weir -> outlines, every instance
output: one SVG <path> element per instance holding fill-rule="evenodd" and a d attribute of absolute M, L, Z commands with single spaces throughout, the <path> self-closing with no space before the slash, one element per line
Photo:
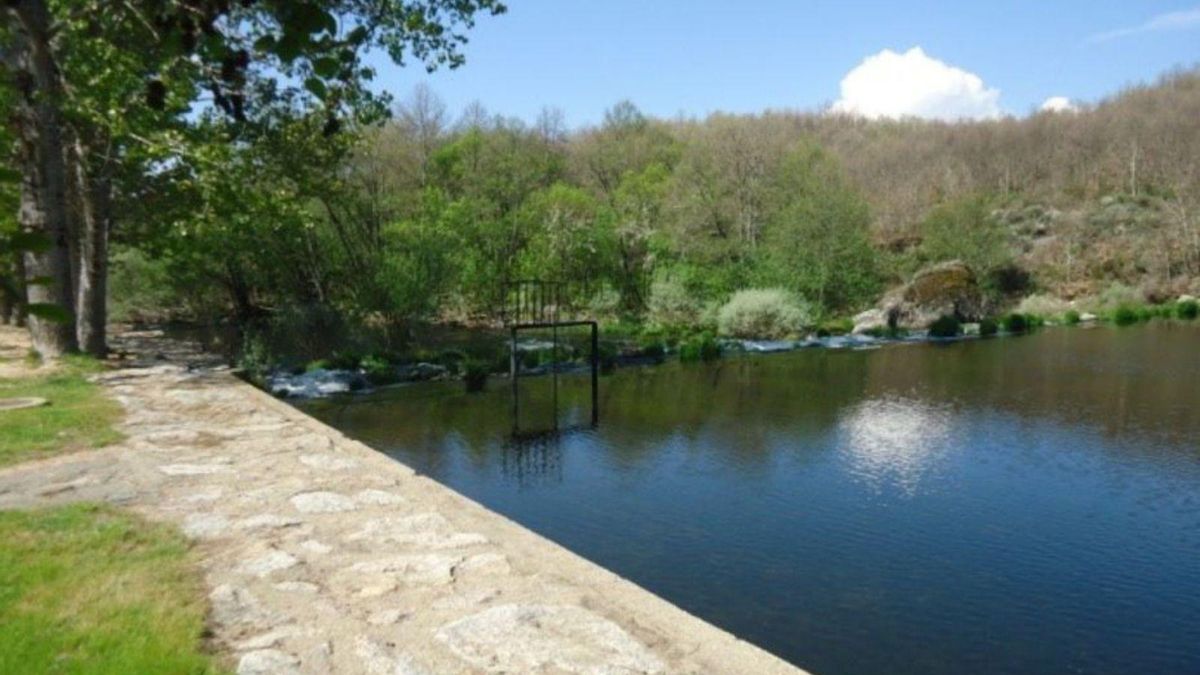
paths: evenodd
<path fill-rule="evenodd" d="M 536 279 L 507 282 L 502 289 L 501 318 L 510 335 L 511 412 L 514 438 L 525 435 L 559 431 L 559 375 L 561 368 L 561 330 L 582 327 L 590 328 L 589 348 L 591 427 L 599 424 L 599 328 L 596 319 L 583 317 L 574 301 L 577 295 L 569 285 L 562 282 Z M 519 338 L 522 331 L 540 331 L 551 330 L 551 346 L 550 375 L 552 379 L 551 425 L 548 429 L 522 428 L 520 423 L 522 363 Z"/>

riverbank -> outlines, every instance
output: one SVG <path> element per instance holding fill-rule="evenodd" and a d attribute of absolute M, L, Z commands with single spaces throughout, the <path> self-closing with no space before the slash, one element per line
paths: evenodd
<path fill-rule="evenodd" d="M 11 509 L 85 501 L 117 504 L 153 521 L 176 525 L 192 540 L 210 597 L 213 641 L 230 654 L 239 672 L 380 672 L 473 673 L 478 672 L 795 673 L 800 671 L 401 465 L 238 380 L 229 371 L 175 343 L 134 335 L 121 338 L 117 348 L 134 356 L 123 368 L 97 376 L 97 381 L 125 408 L 124 441 L 110 447 L 0 470 L 0 508 Z"/>

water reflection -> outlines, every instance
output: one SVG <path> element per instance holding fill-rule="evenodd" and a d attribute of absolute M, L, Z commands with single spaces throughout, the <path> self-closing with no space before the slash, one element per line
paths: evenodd
<path fill-rule="evenodd" d="M 465 395 L 459 382 L 414 386 L 354 399 L 308 403 L 304 409 L 441 482 L 759 646 L 822 675 L 887 672 L 918 674 L 1064 672 L 1200 673 L 1200 466 L 1200 358 L 1200 326 L 1152 325 L 1131 330 L 1048 330 L 1022 338 L 848 352 L 818 351 L 619 371 L 601 382 L 602 425 L 595 430 L 512 442 L 508 389 L 500 383 L 482 395 Z M 560 427 L 586 417 L 590 406 L 588 378 L 562 378 Z M 553 425 L 550 382 L 530 378 L 521 410 L 530 424 Z"/>
<path fill-rule="evenodd" d="M 509 481 L 517 484 L 520 489 L 527 489 L 563 483 L 563 445 L 565 437 L 583 432 L 583 428 L 569 428 L 559 431 L 549 431 L 533 433 L 513 433 L 501 446 L 501 472 Z"/>
<path fill-rule="evenodd" d="M 952 416 L 948 408 L 934 406 L 918 400 L 902 398 L 872 398 L 850 408 L 840 422 L 840 431 L 844 436 L 838 446 L 849 465 L 851 473 L 878 493 L 888 486 L 894 486 L 908 496 L 916 495 L 923 477 L 937 470 L 938 465 L 951 450 Z"/>

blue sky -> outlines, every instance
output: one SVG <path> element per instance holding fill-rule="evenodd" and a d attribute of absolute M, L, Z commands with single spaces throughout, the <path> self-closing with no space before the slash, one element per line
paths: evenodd
<path fill-rule="evenodd" d="M 417 82 L 427 82 L 454 112 L 477 99 L 491 112 L 533 120 L 544 105 L 561 108 L 570 127 L 597 123 L 610 105 L 627 97 L 648 114 L 702 116 L 714 111 L 757 112 L 767 109 L 818 109 L 842 100 L 841 82 L 866 59 L 887 49 L 896 53 L 875 59 L 854 78 L 854 94 L 838 106 L 870 115 L 914 114 L 948 118 L 1027 114 L 1055 95 L 1086 103 L 1115 92 L 1124 85 L 1149 80 L 1173 66 L 1200 63 L 1200 5 L 1152 0 L 932 1 L 891 2 L 658 0 L 508 0 L 508 14 L 480 19 L 466 48 L 467 64 L 460 69 L 427 75 L 421 67 L 396 68 L 381 57 L 377 85 L 402 99 Z"/>

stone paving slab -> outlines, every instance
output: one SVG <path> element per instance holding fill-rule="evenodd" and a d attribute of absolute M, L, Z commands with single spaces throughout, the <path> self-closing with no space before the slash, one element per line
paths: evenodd
<path fill-rule="evenodd" d="M 0 472 L 0 508 L 18 508 L 80 500 L 105 501 L 127 506 L 152 519 L 174 523 L 193 541 L 210 593 L 213 640 L 230 654 L 237 673 L 401 673 L 405 674 L 546 673 L 626 674 L 649 673 L 800 673 L 794 667 L 688 614 L 644 590 L 322 424 L 217 368 L 183 366 L 161 358 L 101 375 L 98 379 L 125 408 L 125 443 L 102 450 L 21 465 Z"/>

